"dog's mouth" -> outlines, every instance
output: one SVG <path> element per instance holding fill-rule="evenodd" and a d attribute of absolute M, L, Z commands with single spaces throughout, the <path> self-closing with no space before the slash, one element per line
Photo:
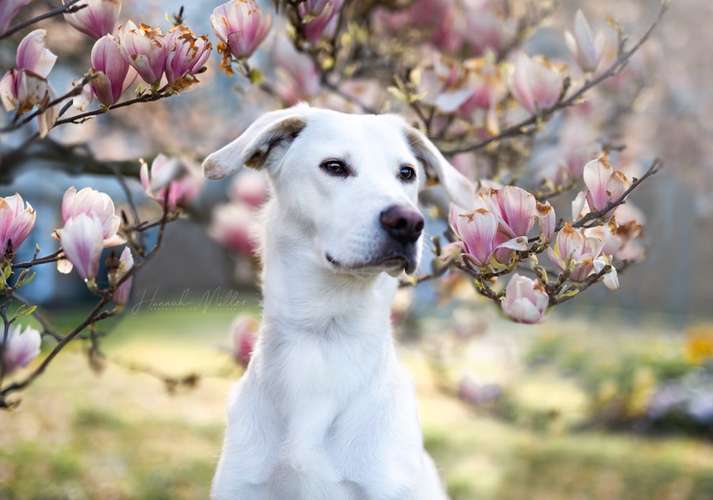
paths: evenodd
<path fill-rule="evenodd" d="M 393 253 L 380 256 L 361 263 L 351 264 L 345 264 L 341 262 L 328 253 L 326 253 L 325 258 L 333 267 L 340 270 L 357 272 L 362 271 L 384 271 L 393 276 L 397 276 L 404 270 L 408 275 L 414 272 L 417 264 L 415 254 L 411 255 L 404 253 Z"/>

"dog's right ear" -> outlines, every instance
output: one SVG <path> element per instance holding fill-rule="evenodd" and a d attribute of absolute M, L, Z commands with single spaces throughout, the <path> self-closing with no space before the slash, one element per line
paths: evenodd
<path fill-rule="evenodd" d="M 306 120 L 309 107 L 302 104 L 287 109 L 269 112 L 263 115 L 254 122 L 235 140 L 207 157 L 202 164 L 205 176 L 210 179 L 220 179 L 231 173 L 243 165 L 257 169 L 268 167 L 279 162 L 291 143 L 306 126 Z"/>

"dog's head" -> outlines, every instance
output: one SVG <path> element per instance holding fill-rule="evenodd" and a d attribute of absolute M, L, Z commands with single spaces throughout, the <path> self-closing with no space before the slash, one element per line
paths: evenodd
<path fill-rule="evenodd" d="M 349 114 L 299 105 L 292 108 L 264 114 L 234 141 L 207 157 L 203 165 L 207 178 L 219 179 L 243 165 L 267 171 L 272 182 L 276 215 L 273 220 L 288 226 L 293 235 L 310 242 L 315 259 L 334 272 L 358 274 L 386 272 L 397 276 L 401 271 L 412 272 L 418 267 L 424 219 L 417 207 L 418 192 L 426 185 L 426 175 L 436 175 L 454 203 L 468 209 L 472 202 L 473 186 L 443 156 L 425 136 L 396 115 L 365 115 Z"/>

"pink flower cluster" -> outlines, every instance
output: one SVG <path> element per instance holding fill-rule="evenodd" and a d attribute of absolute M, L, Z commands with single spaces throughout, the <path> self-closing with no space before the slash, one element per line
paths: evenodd
<path fill-rule="evenodd" d="M 452 209 L 450 218 L 451 228 L 459 240 L 458 244 L 465 257 L 478 268 L 501 267 L 509 264 L 514 251 L 526 251 L 528 247 L 528 235 L 538 221 L 541 236 L 545 242 L 552 238 L 555 228 L 555 212 L 549 203 L 541 204 L 537 202 L 532 194 L 517 186 L 506 186 L 498 189 L 487 189 L 476 195 L 476 210 L 466 213 L 459 213 L 456 209 Z"/>

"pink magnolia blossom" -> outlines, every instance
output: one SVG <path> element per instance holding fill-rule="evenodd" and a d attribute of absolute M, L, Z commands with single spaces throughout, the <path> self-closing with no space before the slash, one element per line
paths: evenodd
<path fill-rule="evenodd" d="M 235 201 L 244 203 L 253 208 L 259 208 L 267 201 L 269 190 L 267 179 L 263 172 L 254 170 L 245 170 L 235 177 L 230 188 L 230 198 Z"/>
<path fill-rule="evenodd" d="M 234 358 L 243 368 L 247 367 L 251 358 L 257 338 L 259 326 L 259 322 L 253 317 L 246 315 L 239 315 L 233 322 L 231 329 L 231 334 L 233 351 L 232 352 Z"/>
<path fill-rule="evenodd" d="M 604 155 L 598 159 L 593 160 L 586 164 L 583 170 L 583 174 L 584 182 L 587 188 L 586 198 L 590 210 L 602 210 L 610 203 L 619 199 L 632 183 L 623 172 L 613 169 Z"/>
<path fill-rule="evenodd" d="M 217 49 L 225 59 L 229 59 L 231 55 L 238 59 L 245 59 L 252 55 L 268 34 L 272 24 L 272 16 L 263 12 L 254 0 L 231 0 L 215 8 L 210 19 L 214 32 L 221 42 Z"/>
<path fill-rule="evenodd" d="M 103 246 L 114 246 L 123 243 L 122 238 L 117 234 L 121 223 L 120 217 L 116 213 L 113 201 L 109 195 L 98 191 L 90 187 L 86 187 L 78 191 L 72 186 L 65 191 L 61 206 L 62 221 L 65 226 L 73 219 L 80 215 L 85 214 L 95 219 L 100 225 Z M 57 231 L 61 234 L 65 229 Z"/>
<path fill-rule="evenodd" d="M 533 280 L 515 273 L 510 280 L 506 288 L 506 292 L 501 305 L 504 312 L 509 318 L 519 323 L 532 324 L 540 322 L 543 318 L 549 304 L 549 297 L 542 284 L 539 280 Z"/>
<path fill-rule="evenodd" d="M 131 85 L 136 75 L 135 71 L 129 72 L 130 67 L 123 55 L 117 40 L 113 35 L 105 35 L 96 42 L 91 53 L 91 65 L 96 74 L 90 85 L 94 94 L 103 105 L 110 106 L 118 102 L 126 88 Z"/>
<path fill-rule="evenodd" d="M 452 53 L 458 50 L 463 44 L 464 18 L 455 8 L 454 2 L 447 0 L 415 0 L 406 8 L 393 11 L 386 9 L 377 10 L 376 20 L 382 25 L 385 31 L 393 33 L 403 30 L 416 28 L 430 34 L 430 42 L 440 50 Z"/>
<path fill-rule="evenodd" d="M 602 57 L 605 40 L 604 33 L 600 32 L 595 36 L 592 31 L 588 21 L 581 10 L 578 10 L 575 17 L 574 28 L 574 32 L 565 32 L 565 39 L 568 47 L 572 55 L 579 66 L 584 72 L 595 72 L 599 65 Z"/>
<path fill-rule="evenodd" d="M 476 54 L 483 54 L 490 49 L 498 55 L 511 44 L 517 33 L 517 23 L 515 19 L 509 18 L 505 19 L 490 9 L 480 9 L 479 12 L 471 12 L 468 18 L 466 30 L 463 35 L 473 49 Z"/>
<path fill-rule="evenodd" d="M 345 0 L 304 0 L 298 4 L 298 12 L 303 25 L 301 26 L 306 39 L 311 42 L 317 42 L 326 31 L 334 25 L 333 20 L 335 20 L 343 6 Z"/>
<path fill-rule="evenodd" d="M 280 37 L 275 45 L 274 58 L 277 80 L 275 84 L 275 91 L 286 104 L 292 105 L 315 96 L 320 92 L 319 74 L 312 60 L 307 56 L 296 51 L 290 42 Z"/>
<path fill-rule="evenodd" d="M 83 279 L 92 282 L 98 272 L 99 262 L 103 247 L 102 223 L 96 216 L 80 213 L 67 221 L 60 233 L 60 242 L 65 256 Z M 61 271 L 70 271 L 72 267 L 63 267 Z"/>
<path fill-rule="evenodd" d="M 514 71 L 511 81 L 511 89 L 514 96 L 524 109 L 533 114 L 551 107 L 557 103 L 563 87 L 563 77 L 557 70 L 548 66 L 543 62 L 536 61 L 525 54 L 520 54 L 516 62 Z"/>
<path fill-rule="evenodd" d="M 36 213 L 30 204 L 25 202 L 18 193 L 12 196 L 0 198 L 0 259 L 4 257 L 8 252 L 15 252 L 19 246 L 23 243 L 33 229 L 36 218 Z"/>
<path fill-rule="evenodd" d="M 540 229 L 540 236 L 545 241 L 551 241 L 554 235 L 557 223 L 555 211 L 551 204 L 548 202 L 543 203 L 537 202 L 536 207 L 537 213 L 536 215 Z"/>
<path fill-rule="evenodd" d="M 29 326 L 23 329 L 21 325 L 14 324 L 9 327 L 6 339 L 3 333 L 0 333 L 0 343 L 2 345 L 4 337 L 3 355 L 3 365 L 5 373 L 8 374 L 18 369 L 26 366 L 40 354 L 41 338 L 40 332 Z"/>
<path fill-rule="evenodd" d="M 173 28 L 166 38 L 168 53 L 166 63 L 166 75 L 169 84 L 175 85 L 179 82 L 187 81 L 187 77 L 193 77 L 203 69 L 212 49 L 212 45 L 206 36 L 196 36 L 190 29 L 182 25 Z M 189 81 L 195 81 L 195 77 L 193 79 Z"/>
<path fill-rule="evenodd" d="M 113 277 L 114 279 L 114 283 L 118 283 L 134 266 L 133 254 L 127 245 L 122 252 L 119 259 L 119 265 Z M 113 296 L 113 300 L 116 305 L 123 306 L 128 302 L 132 287 L 133 277 L 129 277 L 115 289 Z"/>
<path fill-rule="evenodd" d="M 144 161 L 140 170 L 140 179 L 146 193 L 162 205 L 166 203 L 169 210 L 174 211 L 179 207 L 185 207 L 198 196 L 203 186 L 203 177 L 185 163 L 177 159 L 160 154 L 155 158 L 150 167 Z"/>
<path fill-rule="evenodd" d="M 514 186 L 507 186 L 495 192 L 495 197 L 497 212 L 500 217 L 501 226 L 511 237 L 526 236 L 530 231 L 533 228 L 537 214 L 536 199 L 532 194 L 521 188 Z"/>
<path fill-rule="evenodd" d="M 257 248 L 255 236 L 258 228 L 257 221 L 257 213 L 252 209 L 236 203 L 229 203 L 216 207 L 213 211 L 211 224 L 208 231 L 211 238 L 230 251 L 243 255 L 250 256 L 254 255 Z"/>
<path fill-rule="evenodd" d="M 165 38 L 159 29 L 143 24 L 136 26 L 133 21 L 129 21 L 124 25 L 118 28 L 118 35 L 121 49 L 125 59 L 138 73 L 145 82 L 150 85 L 158 85 L 162 78 L 165 68 L 168 51 Z"/>
<path fill-rule="evenodd" d="M 457 214 L 456 208 L 451 207 L 450 224 L 455 234 L 460 241 L 464 252 L 479 268 L 489 265 L 497 250 L 502 249 L 522 251 L 527 250 L 527 238 L 519 237 L 503 240 L 498 231 L 498 218 L 490 211 L 484 208 L 479 208 L 468 214 Z"/>
<path fill-rule="evenodd" d="M 31 1 L 29 0 L 3 0 L 0 3 L 0 34 L 5 33 L 9 27 L 12 21 L 20 11 L 23 8 Z"/>
<path fill-rule="evenodd" d="M 82 0 L 82 4 L 86 4 L 86 7 L 80 9 L 76 12 L 64 15 L 65 20 L 72 26 L 78 30 L 96 39 L 113 32 L 121 10 L 122 4 L 121 0 Z M 63 0 L 63 4 L 68 2 Z"/>
<path fill-rule="evenodd" d="M 586 280 L 591 274 L 601 271 L 605 265 L 611 263 L 611 256 L 601 254 L 606 242 L 603 235 L 590 232 L 588 236 L 584 230 L 573 228 L 570 224 L 566 224 L 558 233 L 554 245 L 548 249 L 548 257 L 562 271 L 569 270 L 571 280 L 578 282 Z M 613 289 L 618 287 L 618 281 L 616 269 L 612 267 L 611 271 L 605 276 L 604 283 L 608 288 Z"/>
<path fill-rule="evenodd" d="M 54 91 L 46 80 L 55 63 L 57 58 L 45 45 L 46 31 L 39 29 L 33 31 L 23 38 L 16 51 L 16 67 L 8 71 L 0 81 L 0 99 L 6 111 L 15 111 L 20 114 L 28 111 L 37 105 L 42 106 L 56 97 Z M 37 118 L 41 136 L 44 137 L 56 120 L 57 114 L 55 107 L 49 107 Z"/>

